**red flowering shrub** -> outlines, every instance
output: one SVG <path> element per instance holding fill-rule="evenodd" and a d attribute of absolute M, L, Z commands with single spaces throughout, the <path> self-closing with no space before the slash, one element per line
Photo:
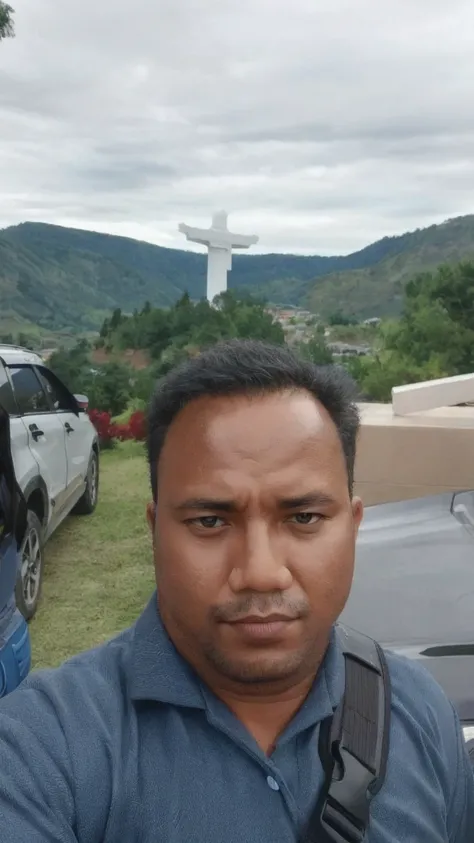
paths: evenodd
<path fill-rule="evenodd" d="M 128 425 L 124 424 L 119 424 L 115 423 L 111 425 L 111 435 L 116 439 L 120 441 L 124 441 L 134 438 L 131 436 L 131 432 Z"/>
<path fill-rule="evenodd" d="M 98 434 L 101 448 L 105 449 L 113 447 L 114 439 L 113 427 L 110 414 L 105 412 L 92 409 L 88 411 L 89 417 L 95 428 Z"/>
<path fill-rule="evenodd" d="M 112 448 L 116 441 L 124 441 L 128 440 L 143 441 L 146 437 L 146 419 L 143 411 L 136 411 L 130 418 L 128 424 L 119 424 L 111 421 L 111 417 L 109 413 L 92 409 L 89 412 L 89 417 L 97 431 L 99 437 L 101 448 Z"/>
<path fill-rule="evenodd" d="M 136 441 L 144 441 L 146 438 L 146 417 L 144 411 L 136 411 L 131 415 L 128 426 L 132 437 Z"/>

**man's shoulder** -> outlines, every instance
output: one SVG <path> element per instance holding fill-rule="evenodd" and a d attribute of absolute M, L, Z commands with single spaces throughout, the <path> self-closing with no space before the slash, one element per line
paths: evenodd
<path fill-rule="evenodd" d="M 0 717 L 3 712 L 21 711 L 22 707 L 35 699 L 35 705 L 42 704 L 54 708 L 58 712 L 67 710 L 69 714 L 80 707 L 96 706 L 101 700 L 106 707 L 112 697 L 118 699 L 125 696 L 128 674 L 131 663 L 134 627 L 130 627 L 112 639 L 94 648 L 77 654 L 58 667 L 40 669 L 32 672 L 17 690 L 0 702 Z"/>
<path fill-rule="evenodd" d="M 75 656 L 57 668 L 41 670 L 31 674 L 20 687 L 0 701 L 0 768 L 9 769 L 9 780 L 0 784 L 0 817 L 15 834 L 6 836 L 19 841 L 22 828 L 37 831 L 29 839 L 72 839 L 69 832 L 75 822 L 80 822 L 86 830 L 78 835 L 78 839 L 102 839 L 115 784 L 120 780 L 121 766 L 129 751 L 129 736 L 133 726 L 133 716 L 128 687 L 130 671 L 129 666 L 133 659 L 134 626 L 101 646 Z"/>
<path fill-rule="evenodd" d="M 474 794 L 472 775 L 464 746 L 460 724 L 453 705 L 432 675 L 417 661 L 390 652 L 386 654 L 391 684 L 391 717 L 388 761 L 384 786 L 374 800 L 371 816 L 372 831 L 369 840 L 387 839 L 387 829 L 393 832 L 393 839 L 418 840 L 423 826 L 423 839 L 463 841 L 472 840 L 472 813 Z"/>
<path fill-rule="evenodd" d="M 455 716 L 453 706 L 442 688 L 428 670 L 417 661 L 387 650 L 385 654 L 389 671 L 392 703 L 392 712 L 415 722 L 419 728 L 434 736 L 448 729 L 452 731 L 455 727 Z"/>
<path fill-rule="evenodd" d="M 464 785 L 461 778 L 464 774 L 463 739 L 459 720 L 452 703 L 430 672 L 417 661 L 392 653 L 387 653 L 392 699 L 389 762 L 387 773 L 389 791 L 399 794 L 401 803 L 405 798 L 410 799 L 410 791 L 423 791 L 426 804 L 438 805 L 439 810 L 446 810 L 448 818 L 456 813 L 455 805 L 463 800 Z"/>

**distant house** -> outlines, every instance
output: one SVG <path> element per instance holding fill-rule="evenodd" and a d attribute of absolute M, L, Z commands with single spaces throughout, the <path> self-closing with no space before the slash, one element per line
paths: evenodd
<path fill-rule="evenodd" d="M 366 325 L 375 327 L 379 325 L 381 322 L 381 318 L 377 317 L 373 317 L 368 319 L 364 320 L 363 324 Z"/>
<path fill-rule="evenodd" d="M 294 325 L 306 325 L 314 322 L 315 315 L 304 309 L 293 307 L 280 307 L 275 306 L 266 308 L 266 312 L 272 316 L 274 320 L 281 324 L 283 328 L 290 328 Z"/>
<path fill-rule="evenodd" d="M 331 343 L 328 343 L 328 348 L 334 356 L 365 356 L 371 353 L 371 349 L 367 346 L 353 345 L 341 342 L 335 342 Z"/>

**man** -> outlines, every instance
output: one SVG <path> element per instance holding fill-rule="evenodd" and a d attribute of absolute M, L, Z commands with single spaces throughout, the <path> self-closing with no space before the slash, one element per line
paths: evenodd
<path fill-rule="evenodd" d="M 287 843 L 301 839 L 325 779 L 317 745 L 320 724 L 333 714 L 345 690 L 344 659 L 334 626 L 351 590 L 356 533 L 362 516 L 362 503 L 351 494 L 358 418 L 347 382 L 335 368 L 321 370 L 294 358 L 288 350 L 251 342 L 231 342 L 207 351 L 171 373 L 159 387 L 149 415 L 149 452 L 153 501 L 147 512 L 153 539 L 158 599 L 155 595 L 134 627 L 103 647 L 76 657 L 59 669 L 30 677 L 21 689 L 0 704 L 0 840 L 10 843 L 254 843 Z M 390 748 L 384 785 L 372 802 L 366 839 L 372 843 L 471 843 L 474 839 L 474 784 L 454 710 L 430 676 L 409 662 L 390 654 L 387 658 L 392 688 Z"/>

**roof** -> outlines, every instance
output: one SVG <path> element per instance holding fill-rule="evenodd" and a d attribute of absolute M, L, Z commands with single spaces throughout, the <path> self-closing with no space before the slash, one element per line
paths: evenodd
<path fill-rule="evenodd" d="M 41 365 L 43 362 L 42 358 L 37 354 L 28 349 L 17 346 L 4 344 L 0 344 L 0 357 L 7 365 L 20 364 L 30 364 Z"/>

